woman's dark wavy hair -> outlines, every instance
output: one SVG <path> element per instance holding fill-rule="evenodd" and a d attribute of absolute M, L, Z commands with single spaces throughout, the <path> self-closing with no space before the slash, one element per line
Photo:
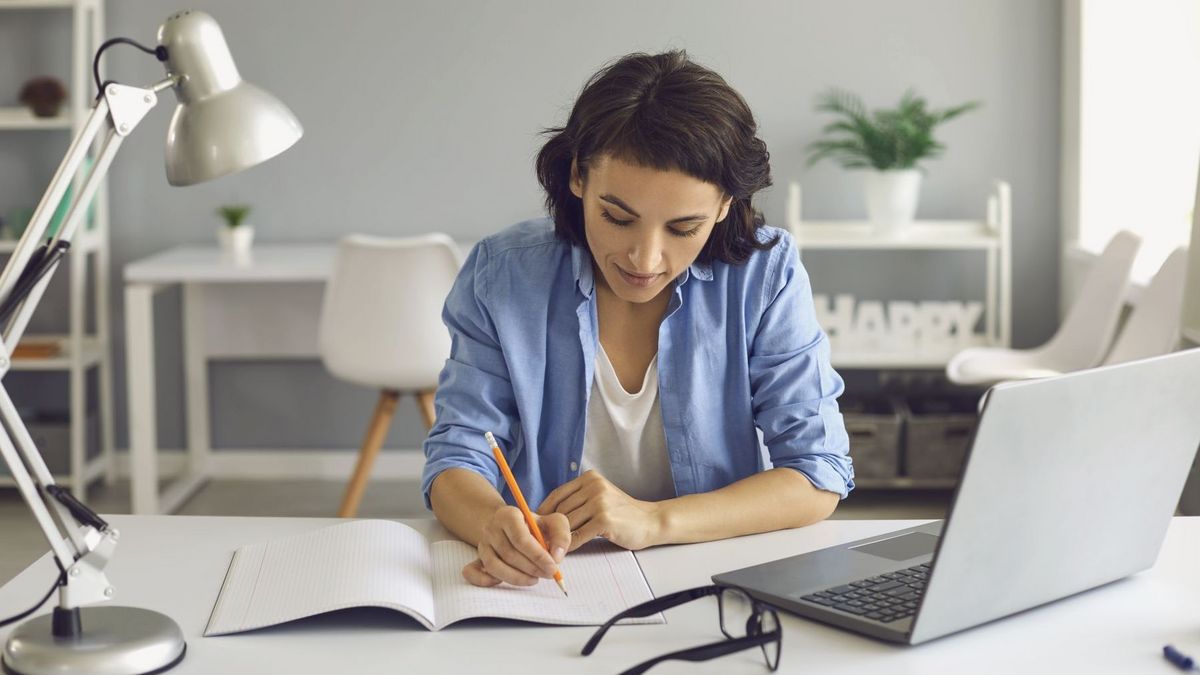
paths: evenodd
<path fill-rule="evenodd" d="M 720 75 L 689 60 L 685 51 L 680 50 L 651 55 L 639 52 L 622 57 L 595 74 L 584 87 L 564 127 L 544 129 L 543 134 L 550 137 L 536 157 L 536 173 L 546 193 L 546 204 L 560 238 L 585 247 L 582 201 L 570 191 L 572 159 L 576 161 L 581 178 L 586 180 L 589 163 L 604 155 L 642 166 L 662 170 L 676 170 L 718 187 L 732 201 L 727 217 L 716 225 L 698 258 L 700 262 L 744 263 L 754 250 L 766 250 L 777 244 L 778 236 L 766 242 L 759 241 L 756 230 L 764 225 L 763 215 L 752 207 L 751 198 L 756 192 L 771 185 L 769 154 L 763 141 L 756 136 L 757 125 L 746 102 Z"/>

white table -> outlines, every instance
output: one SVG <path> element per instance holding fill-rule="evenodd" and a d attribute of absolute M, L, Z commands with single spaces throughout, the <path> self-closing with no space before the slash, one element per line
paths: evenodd
<path fill-rule="evenodd" d="M 238 260 L 211 246 L 181 246 L 129 263 L 124 267 L 126 338 L 132 510 L 135 514 L 171 513 L 207 480 L 211 448 L 208 371 L 210 360 L 319 359 L 317 332 L 324 287 L 334 265 L 336 243 L 256 245 L 248 259 Z M 154 298 L 160 291 L 182 286 L 184 393 L 186 412 L 186 468 L 160 493 L 154 347 Z M 461 238 L 456 241 L 465 252 L 479 239 Z"/>
<path fill-rule="evenodd" d="M 324 286 L 331 271 L 336 248 L 333 244 L 312 245 L 256 245 L 249 259 L 237 261 L 214 247 L 177 247 L 124 266 L 127 373 L 131 471 L 131 501 L 134 514 L 152 514 L 173 511 L 204 483 L 211 448 L 207 364 L 210 359 L 317 358 L 317 323 Z M 181 285 L 183 290 L 183 338 L 187 441 L 187 468 L 160 494 L 159 487 L 154 340 L 154 297 L 162 290 Z"/>
<path fill-rule="evenodd" d="M 189 643 L 186 659 L 172 673 L 306 672 L 412 673 L 613 673 L 659 654 L 719 639 L 715 600 L 709 598 L 669 611 L 665 625 L 615 627 L 589 658 L 578 654 L 592 627 L 542 627 L 498 621 L 471 622 L 430 633 L 403 615 L 380 609 L 353 610 L 241 635 L 201 638 L 232 553 L 237 547 L 332 524 L 338 520 L 167 516 L 110 516 L 110 521 L 122 531 L 121 543 L 108 571 L 118 594 L 116 602 L 159 610 L 179 622 Z M 1200 655 L 1200 518 L 1175 518 L 1155 568 L 1130 578 L 1008 619 L 916 647 L 891 645 L 785 615 L 781 672 L 788 673 L 1164 673 L 1176 672 L 1160 655 L 1167 642 L 1192 655 Z M 715 573 L 914 525 L 920 521 L 841 521 L 799 529 L 696 545 L 659 547 L 636 554 L 656 596 L 705 583 Z M 31 605 L 51 585 L 56 572 L 51 560 L 45 556 L 0 589 L 0 613 L 8 614 Z M 702 664 L 664 663 L 650 673 L 768 673 L 757 650 L 742 652 Z M 430 519 L 407 522 L 438 539 L 447 535 Z M 2 641 L 11 627 L 0 629 Z"/>

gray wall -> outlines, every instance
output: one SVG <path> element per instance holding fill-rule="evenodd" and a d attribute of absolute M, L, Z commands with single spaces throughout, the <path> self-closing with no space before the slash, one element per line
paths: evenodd
<path fill-rule="evenodd" d="M 893 0 L 721 2 L 604 2 L 310 2 L 213 0 L 195 5 L 220 21 L 242 74 L 285 100 L 305 125 L 305 139 L 281 158 L 236 176 L 183 190 L 167 186 L 162 168 L 162 145 L 172 100 L 169 95 L 126 143 L 110 175 L 119 446 L 125 446 L 122 311 L 118 272 L 124 263 L 176 244 L 213 242 L 215 205 L 232 200 L 250 201 L 260 241 L 330 241 L 350 231 L 403 235 L 436 229 L 466 238 L 479 237 L 541 212 L 541 197 L 531 169 L 541 128 L 561 123 L 584 80 L 607 60 L 628 52 L 679 47 L 725 76 L 751 103 L 771 152 L 776 186 L 758 202 L 771 224 L 782 224 L 787 180 L 800 180 L 805 187 L 805 218 L 855 218 L 864 215 L 857 180 L 831 164 L 806 169 L 803 149 L 825 121 L 811 112 L 816 93 L 833 84 L 861 93 L 871 106 L 890 105 L 911 85 L 939 107 L 979 98 L 986 106 L 940 130 L 949 152 L 929 163 L 918 218 L 980 218 L 992 178 L 1009 179 L 1014 191 L 1014 342 L 1026 347 L 1047 338 L 1055 326 L 1058 275 L 1059 3 L 1046 0 Z M 374 395 L 336 382 L 316 362 L 216 365 L 212 373 L 216 446 L 221 447 L 356 447 Z M 847 290 L 875 298 L 981 296 L 980 258 L 915 254 L 862 258 L 830 253 L 806 259 L 818 291 Z M 22 79 L 37 72 L 66 76 L 66 16 L 21 11 L 0 14 L 0 105 L 13 104 Z M 36 200 L 66 144 L 65 133 L 0 133 L 0 211 Z M 177 295 L 160 302 L 160 434 L 163 447 L 183 446 Z M 108 33 L 152 42 L 160 19 L 181 6 L 177 0 L 108 0 Z M 129 48 L 114 48 L 107 58 L 109 78 L 146 85 L 162 75 L 157 62 Z M 30 376 L 9 380 L 20 397 L 64 401 L 61 378 Z M 414 406 L 408 403 L 389 438 L 390 447 L 418 447 L 422 436 Z M 64 328 L 62 283 L 41 307 L 35 329 Z"/>

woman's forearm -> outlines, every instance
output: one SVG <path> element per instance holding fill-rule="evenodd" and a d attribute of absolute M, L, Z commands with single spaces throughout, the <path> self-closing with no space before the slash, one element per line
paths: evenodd
<path fill-rule="evenodd" d="M 705 493 L 688 495 L 660 502 L 661 533 L 656 544 L 692 543 L 803 526 L 823 520 L 833 513 L 840 495 L 815 488 L 803 474 L 790 468 L 775 468 L 748 477 L 720 489 Z"/>
<path fill-rule="evenodd" d="M 439 522 L 459 538 L 473 546 L 478 546 L 484 525 L 488 523 L 495 511 L 505 505 L 504 500 L 491 483 L 477 473 L 468 469 L 452 468 L 438 474 L 431 487 L 430 498 L 434 513 Z"/>

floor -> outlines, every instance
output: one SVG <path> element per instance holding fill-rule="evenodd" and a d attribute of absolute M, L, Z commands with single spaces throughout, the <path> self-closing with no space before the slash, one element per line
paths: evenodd
<path fill-rule="evenodd" d="M 251 481 L 217 480 L 209 482 L 179 509 L 181 514 L 204 515 L 333 517 L 345 486 L 342 481 Z M 866 519 L 928 519 L 944 517 L 951 495 L 951 491 L 900 491 L 858 490 L 842 503 L 834 514 L 835 518 Z M 18 492 L 11 487 L 0 490 L 0 584 L 4 584 L 46 551 L 48 546 Z M 382 482 L 372 483 L 366 493 L 359 513 L 360 517 L 397 518 L 427 517 L 417 481 Z M 88 493 L 87 504 L 99 513 L 127 513 L 130 509 L 128 481 L 119 481 L 110 487 L 98 486 Z"/>

